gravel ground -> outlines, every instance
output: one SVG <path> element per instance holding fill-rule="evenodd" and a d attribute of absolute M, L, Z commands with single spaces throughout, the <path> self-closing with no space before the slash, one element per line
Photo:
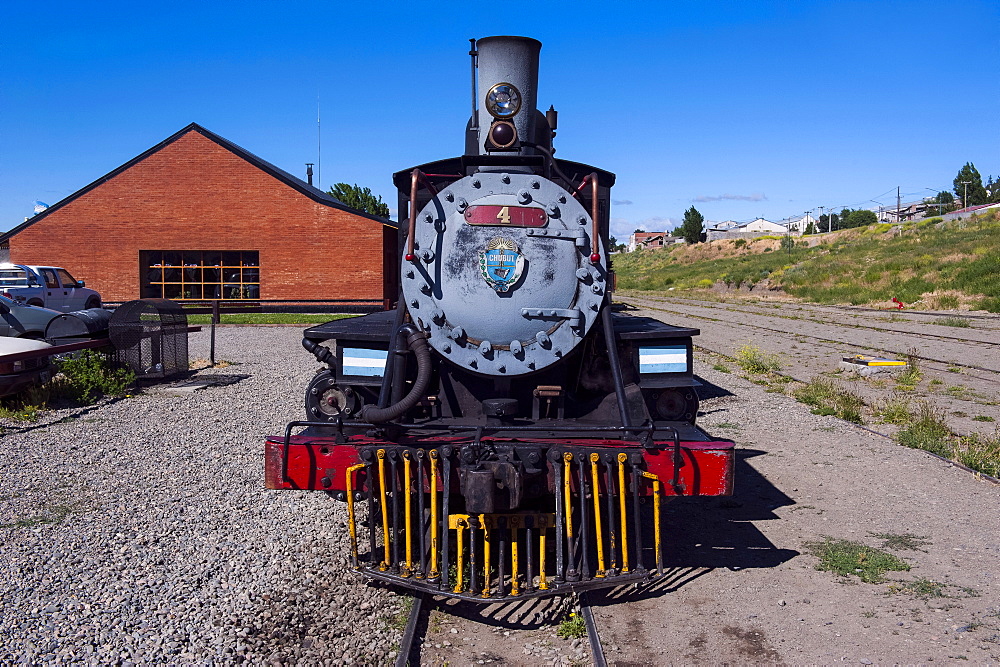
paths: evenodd
<path fill-rule="evenodd" d="M 347 547 L 344 506 L 319 493 L 265 491 L 262 476 L 262 437 L 282 431 L 285 422 L 301 415 L 301 394 L 316 365 L 300 348 L 301 328 L 226 328 L 218 330 L 218 356 L 236 363 L 207 373 L 250 375 L 237 384 L 173 396 L 155 386 L 136 396 L 87 409 L 59 410 L 26 428 L 6 426 L 0 445 L 0 664 L 82 662 L 91 664 L 386 663 L 394 658 L 401 632 L 389 627 L 406 601 L 387 591 L 361 584 L 345 570 Z M 191 335 L 192 358 L 207 357 L 207 332 Z"/>
<path fill-rule="evenodd" d="M 407 599 L 359 582 L 347 572 L 343 506 L 318 493 L 265 491 L 262 487 L 261 439 L 299 416 L 302 390 L 316 365 L 299 347 L 299 328 L 221 328 L 218 356 L 236 363 L 207 373 L 250 375 L 237 384 L 178 394 L 154 387 L 137 396 L 85 409 L 55 411 L 31 427 L 6 427 L 0 447 L 0 664 L 80 662 L 92 664 L 388 663 L 394 658 Z M 741 447 L 734 499 L 677 500 L 666 507 L 670 573 L 649 590 L 596 596 L 596 613 L 610 661 L 621 664 L 791 662 L 1000 662 L 1000 488 L 917 451 L 902 448 L 840 420 L 810 414 L 806 406 L 712 367 L 703 357 L 695 371 L 708 382 L 701 421 L 713 435 L 733 438 Z M 567 615 L 568 600 L 493 608 L 442 604 L 430 616 L 423 653 L 425 664 L 563 664 L 587 662 L 586 641 L 557 639 L 557 623 Z M 923 551 L 899 551 L 914 570 L 889 575 L 897 586 L 923 578 L 942 584 L 942 596 L 922 598 L 881 584 L 865 584 L 817 571 L 807 543 L 828 536 L 881 545 L 871 532 L 924 536 Z M 192 336 L 192 358 L 206 356 L 206 332 Z"/>

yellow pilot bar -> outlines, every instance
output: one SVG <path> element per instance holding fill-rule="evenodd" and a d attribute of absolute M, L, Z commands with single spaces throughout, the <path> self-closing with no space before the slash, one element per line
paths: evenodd
<path fill-rule="evenodd" d="M 430 566 L 428 577 L 432 579 L 438 576 L 438 572 L 436 568 L 437 562 L 438 540 L 437 467 L 438 454 L 437 450 L 431 450 L 429 454 L 430 460 L 430 483 L 431 541 Z"/>
<path fill-rule="evenodd" d="M 598 464 L 600 457 L 598 453 L 590 453 L 592 485 L 592 492 L 594 509 L 595 529 L 597 543 L 598 571 L 594 574 L 595 578 L 601 578 L 605 577 L 605 563 L 603 547 L 603 535 L 601 521 Z"/>
<path fill-rule="evenodd" d="M 457 570 L 456 584 L 453 590 L 454 593 L 461 593 L 464 587 L 464 529 L 467 524 L 464 518 L 459 518 L 455 524 L 456 530 L 456 536 L 457 560 L 456 564 Z"/>
<path fill-rule="evenodd" d="M 387 571 L 391 559 L 390 554 L 390 548 L 386 484 L 385 461 L 386 452 L 385 449 L 378 449 L 377 454 L 379 469 L 379 477 L 381 500 L 382 528 L 384 547 L 384 558 L 379 567 L 381 571 Z"/>
<path fill-rule="evenodd" d="M 492 518 L 488 518 L 486 514 L 480 514 L 480 521 L 483 527 L 484 543 L 484 587 L 482 591 L 482 597 L 486 598 L 490 597 L 490 572 L 491 568 L 490 557 L 490 530 L 492 522 Z"/>
<path fill-rule="evenodd" d="M 655 546 L 658 564 L 658 575 L 662 575 L 661 536 L 660 511 L 660 499 L 661 481 L 657 475 L 645 471 L 641 471 L 642 476 L 653 480 L 654 510 L 654 526 Z"/>
<path fill-rule="evenodd" d="M 411 485 L 411 457 L 409 451 L 403 450 L 402 455 L 404 462 L 404 483 L 402 487 L 404 491 L 405 522 L 404 526 L 405 546 L 405 568 L 402 574 L 405 577 L 410 576 L 413 568 L 412 561 L 412 542 L 413 544 L 411 525 L 411 504 L 412 500 Z"/>
<path fill-rule="evenodd" d="M 626 573 L 630 572 L 629 561 L 627 530 L 626 499 L 625 470 L 625 463 L 628 457 L 624 452 L 620 452 L 617 456 L 618 466 L 618 479 L 619 483 L 618 488 L 620 516 L 620 524 L 622 555 L 622 573 Z"/>
<path fill-rule="evenodd" d="M 566 529 L 567 538 L 570 539 L 573 537 L 573 529 L 571 515 L 572 503 L 570 491 L 571 491 L 570 472 L 571 463 L 574 455 L 570 453 L 565 453 L 563 457 L 564 459 L 564 501 L 565 507 Z"/>
<path fill-rule="evenodd" d="M 518 578 L 519 573 L 518 562 L 518 539 L 517 534 L 518 530 L 515 526 L 512 531 L 511 544 L 511 596 L 520 596 Z"/>
<path fill-rule="evenodd" d="M 539 551 L 540 555 L 539 570 L 539 589 L 543 590 L 547 590 L 549 587 L 546 581 L 546 538 L 547 526 L 543 523 L 539 528 Z"/>
<path fill-rule="evenodd" d="M 349 525 L 352 563 L 355 568 L 359 568 L 357 538 L 353 486 L 353 473 L 364 467 L 364 464 L 356 464 L 347 468 L 346 473 L 346 496 L 349 518 Z"/>

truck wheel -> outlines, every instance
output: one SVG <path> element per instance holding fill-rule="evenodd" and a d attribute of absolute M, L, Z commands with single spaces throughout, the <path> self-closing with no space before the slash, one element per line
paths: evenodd
<path fill-rule="evenodd" d="M 31 299 L 27 301 L 27 305 L 43 307 L 44 305 L 42 301 L 38 299 Z"/>
<path fill-rule="evenodd" d="M 91 297 L 86 301 L 85 309 L 101 308 L 101 302 L 99 298 L 95 297 Z"/>

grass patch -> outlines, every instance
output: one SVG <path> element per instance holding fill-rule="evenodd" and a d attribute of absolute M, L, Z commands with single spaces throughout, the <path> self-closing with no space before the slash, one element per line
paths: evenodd
<path fill-rule="evenodd" d="M 910 407 L 910 401 L 909 397 L 901 395 L 892 395 L 876 403 L 873 409 L 874 415 L 881 423 L 903 425 L 908 424 L 912 418 L 912 413 Z"/>
<path fill-rule="evenodd" d="M 41 513 L 33 516 L 22 518 L 7 524 L 0 524 L 0 529 L 17 528 L 32 528 L 44 525 L 54 525 L 62 523 L 69 515 L 79 511 L 79 504 L 56 504 L 48 506 L 41 507 Z"/>
<path fill-rule="evenodd" d="M 731 373 L 730 368 L 722 364 L 715 364 L 712 368 L 717 371 L 725 373 Z"/>
<path fill-rule="evenodd" d="M 963 436 L 954 434 L 946 424 L 943 416 L 927 403 L 922 401 L 914 421 L 896 434 L 897 441 L 904 446 L 927 451 L 959 463 L 979 472 L 995 477 L 1000 477 L 1000 432 L 988 436 L 975 433 Z"/>
<path fill-rule="evenodd" d="M 763 374 L 781 371 L 781 364 L 777 355 L 763 351 L 757 346 L 751 343 L 747 343 L 737 350 L 735 361 L 741 368 L 749 373 L 758 374 Z"/>
<path fill-rule="evenodd" d="M 918 578 L 918 579 L 898 585 L 893 587 L 895 591 L 907 593 L 924 600 L 940 597 L 946 597 L 945 590 L 946 585 L 926 578 Z"/>
<path fill-rule="evenodd" d="M 895 376 L 897 387 L 905 391 L 913 391 L 919 383 L 923 376 L 915 350 L 909 350 L 907 357 L 907 365 L 904 371 Z"/>
<path fill-rule="evenodd" d="M 972 417 L 972 421 L 983 422 L 994 422 L 995 420 L 994 418 L 986 415 L 979 415 Z"/>
<path fill-rule="evenodd" d="M 968 328 L 972 325 L 968 319 L 957 317 L 943 317 L 933 323 L 940 325 L 963 328 Z"/>
<path fill-rule="evenodd" d="M 827 304 L 887 304 L 892 297 L 920 307 L 952 310 L 964 304 L 993 312 L 1000 312 L 1000 236 L 1000 217 L 993 211 L 970 220 L 946 221 L 936 224 L 893 227 L 893 234 L 880 234 L 881 227 L 841 230 L 825 236 L 812 248 L 797 244 L 774 253 L 775 239 L 723 240 L 653 251 L 616 254 L 615 264 L 620 288 L 641 290 L 698 289 L 700 284 L 724 282 L 730 288 L 754 289 L 765 280 L 770 288 L 811 302 Z"/>
<path fill-rule="evenodd" d="M 885 581 L 885 573 L 889 571 L 910 571 L 910 565 L 903 560 L 889 553 L 852 541 L 827 538 L 822 542 L 812 542 L 805 545 L 809 552 L 820 559 L 815 569 L 834 572 L 844 577 L 856 576 L 866 583 L 879 583 Z"/>
<path fill-rule="evenodd" d="M 387 624 L 389 628 L 400 632 L 404 632 L 408 621 L 410 612 L 414 603 L 414 598 L 410 597 L 406 597 L 401 599 L 402 609 L 391 616 L 387 620 Z"/>
<path fill-rule="evenodd" d="M 932 544 L 928 540 L 927 536 L 920 536 L 909 533 L 900 534 L 888 533 L 869 533 L 869 535 L 883 541 L 882 547 L 898 550 L 913 550 L 926 552 L 922 547 Z"/>
<path fill-rule="evenodd" d="M 862 398 L 853 392 L 838 387 L 831 379 L 819 376 L 815 376 L 810 382 L 795 389 L 792 393 L 797 400 L 813 407 L 812 412 L 819 415 L 828 416 L 836 416 L 852 423 L 863 424 L 862 409 L 866 406 Z"/>
<path fill-rule="evenodd" d="M 585 622 L 581 615 L 571 612 L 566 619 L 561 622 L 557 630 L 557 636 L 562 639 L 575 639 L 584 637 L 587 634 Z"/>
<path fill-rule="evenodd" d="M 230 313 L 220 315 L 220 324 L 236 324 L 253 325 L 276 324 L 320 324 L 335 320 L 357 316 L 352 314 L 294 313 Z M 207 325 L 211 323 L 211 314 L 193 314 L 188 316 L 188 323 L 192 325 Z"/>

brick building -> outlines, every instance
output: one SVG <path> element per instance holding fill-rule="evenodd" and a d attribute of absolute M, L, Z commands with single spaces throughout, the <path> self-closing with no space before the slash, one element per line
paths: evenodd
<path fill-rule="evenodd" d="M 64 266 L 111 302 L 143 297 L 164 297 L 172 299 L 362 299 L 378 301 L 395 297 L 396 223 L 352 209 L 329 195 L 196 124 L 191 124 L 147 151 L 0 236 L 0 247 L 9 246 L 9 259 L 13 263 Z"/>

